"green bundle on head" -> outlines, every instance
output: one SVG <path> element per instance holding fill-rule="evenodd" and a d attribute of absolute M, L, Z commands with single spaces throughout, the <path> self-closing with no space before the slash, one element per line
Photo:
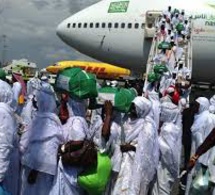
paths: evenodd
<path fill-rule="evenodd" d="M 159 81 L 159 80 L 161 76 L 160 74 L 156 73 L 152 72 L 154 73 L 150 73 L 148 76 L 148 81 L 151 82 Z"/>
<path fill-rule="evenodd" d="M 158 45 L 158 49 L 165 49 L 170 50 L 171 48 L 171 44 L 167 42 L 164 41 L 162 42 Z"/>
<path fill-rule="evenodd" d="M 129 111 L 131 104 L 134 99 L 137 95 L 137 94 L 136 90 L 132 88 L 130 89 L 123 88 L 109 87 L 103 87 L 98 90 L 98 95 L 97 102 L 99 105 L 103 105 L 105 101 L 109 100 L 110 101 L 111 101 L 115 109 L 121 112 L 125 113 Z"/>
<path fill-rule="evenodd" d="M 6 79 L 6 72 L 2 69 L 0 67 L 0 79 L 5 81 Z"/>
<path fill-rule="evenodd" d="M 178 23 L 176 27 L 176 29 L 179 33 L 180 32 L 184 30 L 184 26 L 183 23 Z"/>
<path fill-rule="evenodd" d="M 168 69 L 165 65 L 159 64 L 157 65 L 155 65 L 154 68 L 154 72 L 157 74 L 163 74 L 163 73 L 168 71 Z"/>
<path fill-rule="evenodd" d="M 69 93 L 70 96 L 75 97 L 79 99 L 95 98 L 98 94 L 97 89 L 97 83 L 96 78 L 93 74 L 87 73 L 83 70 L 79 68 L 66 68 L 58 73 L 55 83 L 55 88 L 60 91 L 63 91 Z"/>

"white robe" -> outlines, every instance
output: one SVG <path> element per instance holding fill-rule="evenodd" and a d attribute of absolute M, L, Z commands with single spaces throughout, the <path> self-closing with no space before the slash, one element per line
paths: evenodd
<path fill-rule="evenodd" d="M 130 152 L 122 153 L 121 152 L 122 157 L 122 161 L 120 171 L 115 185 L 113 191 L 112 195 L 130 195 L 130 190 L 131 184 L 134 180 L 133 175 L 133 165 L 135 157 L 135 152 L 133 151 L 128 151 Z M 122 138 L 124 133 L 124 138 L 121 139 L 124 139 L 125 137 L 125 143 L 129 143 L 134 146 L 137 147 L 138 145 L 138 138 L 140 133 L 143 129 L 144 121 L 144 119 L 137 119 L 133 121 L 129 118 L 128 118 L 124 124 L 123 126 L 122 133 Z"/>
<path fill-rule="evenodd" d="M 18 148 L 16 144 L 17 139 L 16 124 L 14 114 L 12 110 L 9 106 L 4 103 L 0 103 L 0 122 L 1 120 L 0 127 L 0 162 L 1 166 L 0 175 L 0 182 L 3 182 L 3 185 L 8 192 L 12 193 L 12 195 L 16 195 L 18 193 L 19 181 L 19 161 Z"/>
<path fill-rule="evenodd" d="M 50 195 L 63 195 L 67 194 L 76 195 L 80 195 L 83 193 L 82 189 L 78 186 L 77 181 L 78 174 L 82 171 L 82 170 L 81 166 L 80 168 L 69 166 L 67 166 L 63 165 L 61 159 L 60 159 L 58 164 L 58 168 L 56 178 L 55 176 L 54 184 L 50 193 Z M 64 131 L 65 143 L 71 140 L 74 141 L 79 141 L 83 140 L 87 138 L 88 130 L 88 126 L 86 120 L 82 117 L 74 116 L 69 118 L 67 122 L 64 126 Z"/>
<path fill-rule="evenodd" d="M 179 174 L 179 170 L 181 153 L 181 148 L 182 130 L 177 126 L 172 123 L 164 123 L 162 127 L 161 128 L 161 132 L 159 136 L 159 144 L 161 153 L 161 157 L 157 173 L 157 182 L 154 189 L 153 194 L 162 195 L 169 195 L 171 191 L 173 185 Z"/>
<path fill-rule="evenodd" d="M 22 183 L 21 194 L 24 195 L 33 194 L 47 195 L 50 191 L 52 187 L 54 179 L 54 175 L 56 174 L 57 170 L 57 153 L 59 145 L 64 142 L 63 131 L 60 121 L 56 115 L 52 113 L 38 113 L 35 119 L 31 125 L 31 130 L 27 131 L 25 135 L 29 138 L 26 141 L 26 146 L 24 146 L 24 154 L 22 158 L 23 171 L 22 176 Z M 27 178 L 29 173 L 32 169 L 39 171 L 38 176 L 35 184 L 33 186 L 27 182 Z"/>

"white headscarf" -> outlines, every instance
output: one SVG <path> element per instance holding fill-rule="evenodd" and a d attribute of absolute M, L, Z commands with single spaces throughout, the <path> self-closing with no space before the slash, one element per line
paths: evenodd
<path fill-rule="evenodd" d="M 13 93 L 11 88 L 9 84 L 1 80 L 0 81 L 0 102 L 2 102 L 8 104 L 10 106 L 13 100 Z"/>
<path fill-rule="evenodd" d="M 176 123 L 180 114 L 180 112 L 177 106 L 174 104 L 170 102 L 165 102 L 161 104 L 161 113 L 160 120 L 163 122 L 169 122 Z"/>
<path fill-rule="evenodd" d="M 199 103 L 200 105 L 198 114 L 199 114 L 207 110 L 209 110 L 209 108 L 210 104 L 208 99 L 204 97 L 200 97 L 195 100 L 195 101 Z"/>
<path fill-rule="evenodd" d="M 210 100 L 210 104 L 215 106 L 215 95 L 211 97 Z"/>
<path fill-rule="evenodd" d="M 53 91 L 49 88 L 44 87 L 42 86 L 40 90 L 38 92 L 36 96 L 38 107 L 38 112 L 49 112 L 54 113 L 57 107 L 55 99 L 55 95 Z"/>
<path fill-rule="evenodd" d="M 74 116 L 78 116 L 83 117 L 85 118 L 87 109 L 87 104 L 86 100 L 80 100 L 72 98 L 69 98 L 68 103 L 67 105 L 70 117 Z"/>
<path fill-rule="evenodd" d="M 138 117 L 143 118 L 144 118 L 149 114 L 152 107 L 152 103 L 147 99 L 144 97 L 139 96 L 137 97 L 132 101 L 135 105 Z"/>
<path fill-rule="evenodd" d="M 209 110 L 210 113 L 215 114 L 215 106 L 214 105 L 210 105 Z"/>

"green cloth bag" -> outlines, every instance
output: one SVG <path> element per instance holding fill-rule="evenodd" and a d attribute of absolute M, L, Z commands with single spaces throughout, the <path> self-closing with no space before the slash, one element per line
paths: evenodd
<path fill-rule="evenodd" d="M 100 153 L 98 152 L 97 156 L 98 158 L 97 165 L 96 167 L 92 167 L 87 170 L 80 175 L 78 177 L 78 183 L 82 188 L 86 190 L 89 195 L 102 195 L 105 190 L 107 184 L 110 178 L 111 170 L 111 161 L 108 155 L 104 153 Z"/>
<path fill-rule="evenodd" d="M 98 90 L 98 95 L 97 102 L 99 105 L 103 105 L 106 100 L 110 100 L 112 103 L 115 109 L 121 112 L 127 113 L 129 110 L 132 102 L 137 95 L 137 94 L 136 90 L 132 88 L 128 89 L 124 88 L 108 87 L 103 87 Z"/>
<path fill-rule="evenodd" d="M 70 95 L 79 99 L 84 99 L 97 97 L 98 94 L 97 89 L 97 85 L 96 78 L 93 74 L 87 73 L 83 70 L 79 68 L 66 68 L 58 73 L 55 83 L 55 88 L 60 91 L 65 91 L 69 93 Z"/>

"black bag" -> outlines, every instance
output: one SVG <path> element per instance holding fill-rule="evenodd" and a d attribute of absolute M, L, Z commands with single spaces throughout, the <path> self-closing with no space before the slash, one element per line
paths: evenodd
<path fill-rule="evenodd" d="M 79 147 L 80 148 L 69 147 L 71 146 L 71 142 L 68 142 L 65 146 L 65 151 L 62 155 L 61 153 L 62 162 L 63 164 L 73 166 L 79 166 L 88 167 L 94 165 L 96 166 L 97 164 L 97 150 L 95 145 L 93 141 L 89 140 L 84 140 L 84 141 L 81 148 Z"/>

